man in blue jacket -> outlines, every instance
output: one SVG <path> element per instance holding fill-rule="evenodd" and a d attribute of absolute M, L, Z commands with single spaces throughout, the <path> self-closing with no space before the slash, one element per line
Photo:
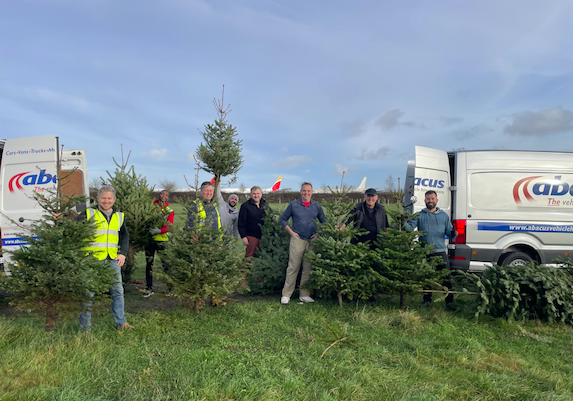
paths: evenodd
<path fill-rule="evenodd" d="M 296 286 L 296 282 L 302 261 L 303 270 L 301 274 L 300 291 L 300 295 L 299 299 L 303 302 L 314 302 L 307 289 L 302 288 L 309 280 L 312 266 L 308 261 L 303 259 L 304 253 L 311 248 L 311 240 L 316 238 L 316 220 L 325 223 L 326 219 L 321 205 L 315 201 L 311 200 L 313 191 L 312 184 L 308 182 L 304 182 L 301 187 L 301 199 L 290 202 L 287 208 L 280 218 L 280 222 L 291 237 L 289 249 L 289 262 L 286 273 L 285 284 L 282 291 L 281 304 L 288 304 Z M 292 218 L 292 229 L 288 224 L 289 218 Z"/>
<path fill-rule="evenodd" d="M 425 200 L 426 208 L 421 211 L 418 217 L 414 217 L 405 223 L 405 228 L 410 231 L 416 228 L 424 233 L 420 238 L 421 242 L 426 245 L 432 245 L 434 252 L 428 256 L 435 257 L 437 256 L 442 258 L 442 263 L 437 266 L 437 270 L 449 269 L 449 258 L 447 252 L 447 247 L 445 241 L 446 236 L 453 239 L 457 234 L 447 214 L 437 207 L 438 199 L 435 191 L 431 190 L 425 193 Z M 431 306 L 432 293 L 425 293 L 422 306 Z M 445 301 L 447 309 L 452 309 L 453 298 L 453 294 L 448 294 Z M 450 276 L 446 282 L 446 287 L 451 289 Z"/>

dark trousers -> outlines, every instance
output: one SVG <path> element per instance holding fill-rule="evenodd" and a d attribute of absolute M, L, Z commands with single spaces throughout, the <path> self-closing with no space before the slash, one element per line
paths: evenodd
<path fill-rule="evenodd" d="M 245 254 L 245 258 L 253 257 L 257 248 L 259 247 L 259 239 L 253 236 L 247 236 L 247 237 L 249 244 L 246 248 Z"/>
<path fill-rule="evenodd" d="M 163 241 L 152 241 L 145 247 L 146 263 L 146 285 L 148 290 L 152 290 L 153 286 L 153 281 L 152 270 L 156 252 L 160 253 L 165 250 L 165 245 Z M 166 273 L 168 270 L 168 266 L 162 259 L 163 269 Z"/>
<path fill-rule="evenodd" d="M 449 258 L 446 252 L 438 252 L 428 255 L 431 257 L 441 257 L 443 262 L 439 264 L 436 268 L 438 270 L 449 269 Z M 452 290 L 451 275 L 448 275 L 446 278 L 445 285 L 448 290 Z M 423 302 L 431 302 L 432 298 L 432 293 L 424 293 Z M 446 296 L 445 303 L 450 305 L 453 301 L 453 294 L 449 294 Z M 424 289 L 430 289 L 429 287 Z"/>

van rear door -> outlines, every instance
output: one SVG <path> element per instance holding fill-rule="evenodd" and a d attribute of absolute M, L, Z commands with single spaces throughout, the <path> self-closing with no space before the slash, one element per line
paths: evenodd
<path fill-rule="evenodd" d="M 436 192 L 438 200 L 438 207 L 448 214 L 451 219 L 451 198 L 449 190 L 450 184 L 450 172 L 448 154 L 444 151 L 419 146 L 415 146 L 416 154 L 414 170 L 413 189 L 413 195 L 418 199 L 409 210 L 413 213 L 418 212 L 425 208 L 424 197 L 425 192 L 432 190 Z M 407 189 L 406 193 L 410 192 Z"/>
<path fill-rule="evenodd" d="M 0 221 L 2 250 L 4 259 L 9 260 L 9 255 L 4 252 L 14 250 L 25 243 L 21 234 L 30 234 L 26 228 L 31 222 L 40 218 L 45 213 L 33 197 L 34 193 L 47 193 L 47 190 L 56 190 L 56 170 L 58 154 L 58 139 L 54 136 L 38 136 L 5 140 L 0 171 Z"/>

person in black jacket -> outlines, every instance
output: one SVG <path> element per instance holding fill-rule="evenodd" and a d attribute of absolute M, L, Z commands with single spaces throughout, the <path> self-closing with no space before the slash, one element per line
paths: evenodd
<path fill-rule="evenodd" d="M 263 219 L 266 214 L 267 203 L 262 197 L 262 189 L 256 185 L 251 188 L 251 198 L 246 202 L 242 204 L 239 212 L 238 223 L 238 230 L 243 243 L 246 247 L 245 258 L 249 258 L 254 256 L 255 252 L 259 245 L 259 241 L 262 235 L 261 226 L 264 224 Z"/>
<path fill-rule="evenodd" d="M 379 233 L 386 230 L 388 226 L 388 220 L 386 212 L 383 206 L 377 202 L 378 198 L 377 191 L 373 188 L 369 188 L 365 193 L 363 202 L 357 203 L 350 213 L 350 217 L 346 224 L 354 221 L 354 227 L 361 228 L 368 232 L 351 241 L 355 244 L 359 242 L 363 243 L 370 240 L 370 247 L 373 249 L 381 245 L 378 236 Z"/>

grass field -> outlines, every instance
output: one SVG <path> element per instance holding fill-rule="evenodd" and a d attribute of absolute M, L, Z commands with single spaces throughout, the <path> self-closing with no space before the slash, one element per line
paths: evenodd
<path fill-rule="evenodd" d="M 457 313 L 445 312 L 443 301 L 438 301 L 430 308 L 419 308 L 421 295 L 407 299 L 407 310 L 398 310 L 396 296 L 382 296 L 378 302 L 347 303 L 341 309 L 335 300 L 326 299 L 302 305 L 293 300 L 287 307 L 279 304 L 279 294 L 269 297 L 236 296 L 224 307 L 207 307 L 199 314 L 176 304 L 172 298 L 164 297 L 165 287 L 159 282 L 154 296 L 142 299 L 141 286 L 130 284 L 126 289 L 126 311 L 129 322 L 137 326 L 135 331 L 115 331 L 111 313 L 104 308 L 94 312 L 92 333 L 81 333 L 76 318 L 61 319 L 53 333 L 43 332 L 43 320 L 31 314 L 17 313 L 0 297 L 0 400 L 324 400 L 573 400 L 573 329 L 563 324 L 544 324 L 537 322 L 516 322 L 472 317 L 471 296 L 465 295 L 455 300 L 463 308 Z M 184 212 L 175 204 L 177 225 L 184 223 Z M 321 356 L 332 343 L 344 337 L 355 344 L 336 343 Z M 140 256 L 136 275 L 143 276 L 143 260 Z"/>
<path fill-rule="evenodd" d="M 207 308 L 198 315 L 160 295 L 144 300 L 135 288 L 129 288 L 125 299 L 129 321 L 138 328 L 124 333 L 115 331 L 110 313 L 103 311 L 93 314 L 94 330 L 89 334 L 80 332 L 76 319 L 61 322 L 53 333 L 44 333 L 41 319 L 30 316 L 0 317 L 0 400 L 390 400 L 573 400 L 573 329 L 564 325 L 548 325 L 535 322 L 515 323 L 484 318 L 477 321 L 467 314 L 451 314 L 444 311 L 442 302 L 429 309 L 417 309 L 418 299 L 410 300 L 410 310 L 396 310 L 396 298 L 388 297 L 377 303 L 346 304 L 341 310 L 333 300 L 319 300 L 313 304 L 280 306 L 277 297 L 232 303 L 224 307 Z M 357 348 L 338 344 L 329 349 L 322 360 L 320 355 L 335 339 L 325 321 L 355 342 Z"/>

